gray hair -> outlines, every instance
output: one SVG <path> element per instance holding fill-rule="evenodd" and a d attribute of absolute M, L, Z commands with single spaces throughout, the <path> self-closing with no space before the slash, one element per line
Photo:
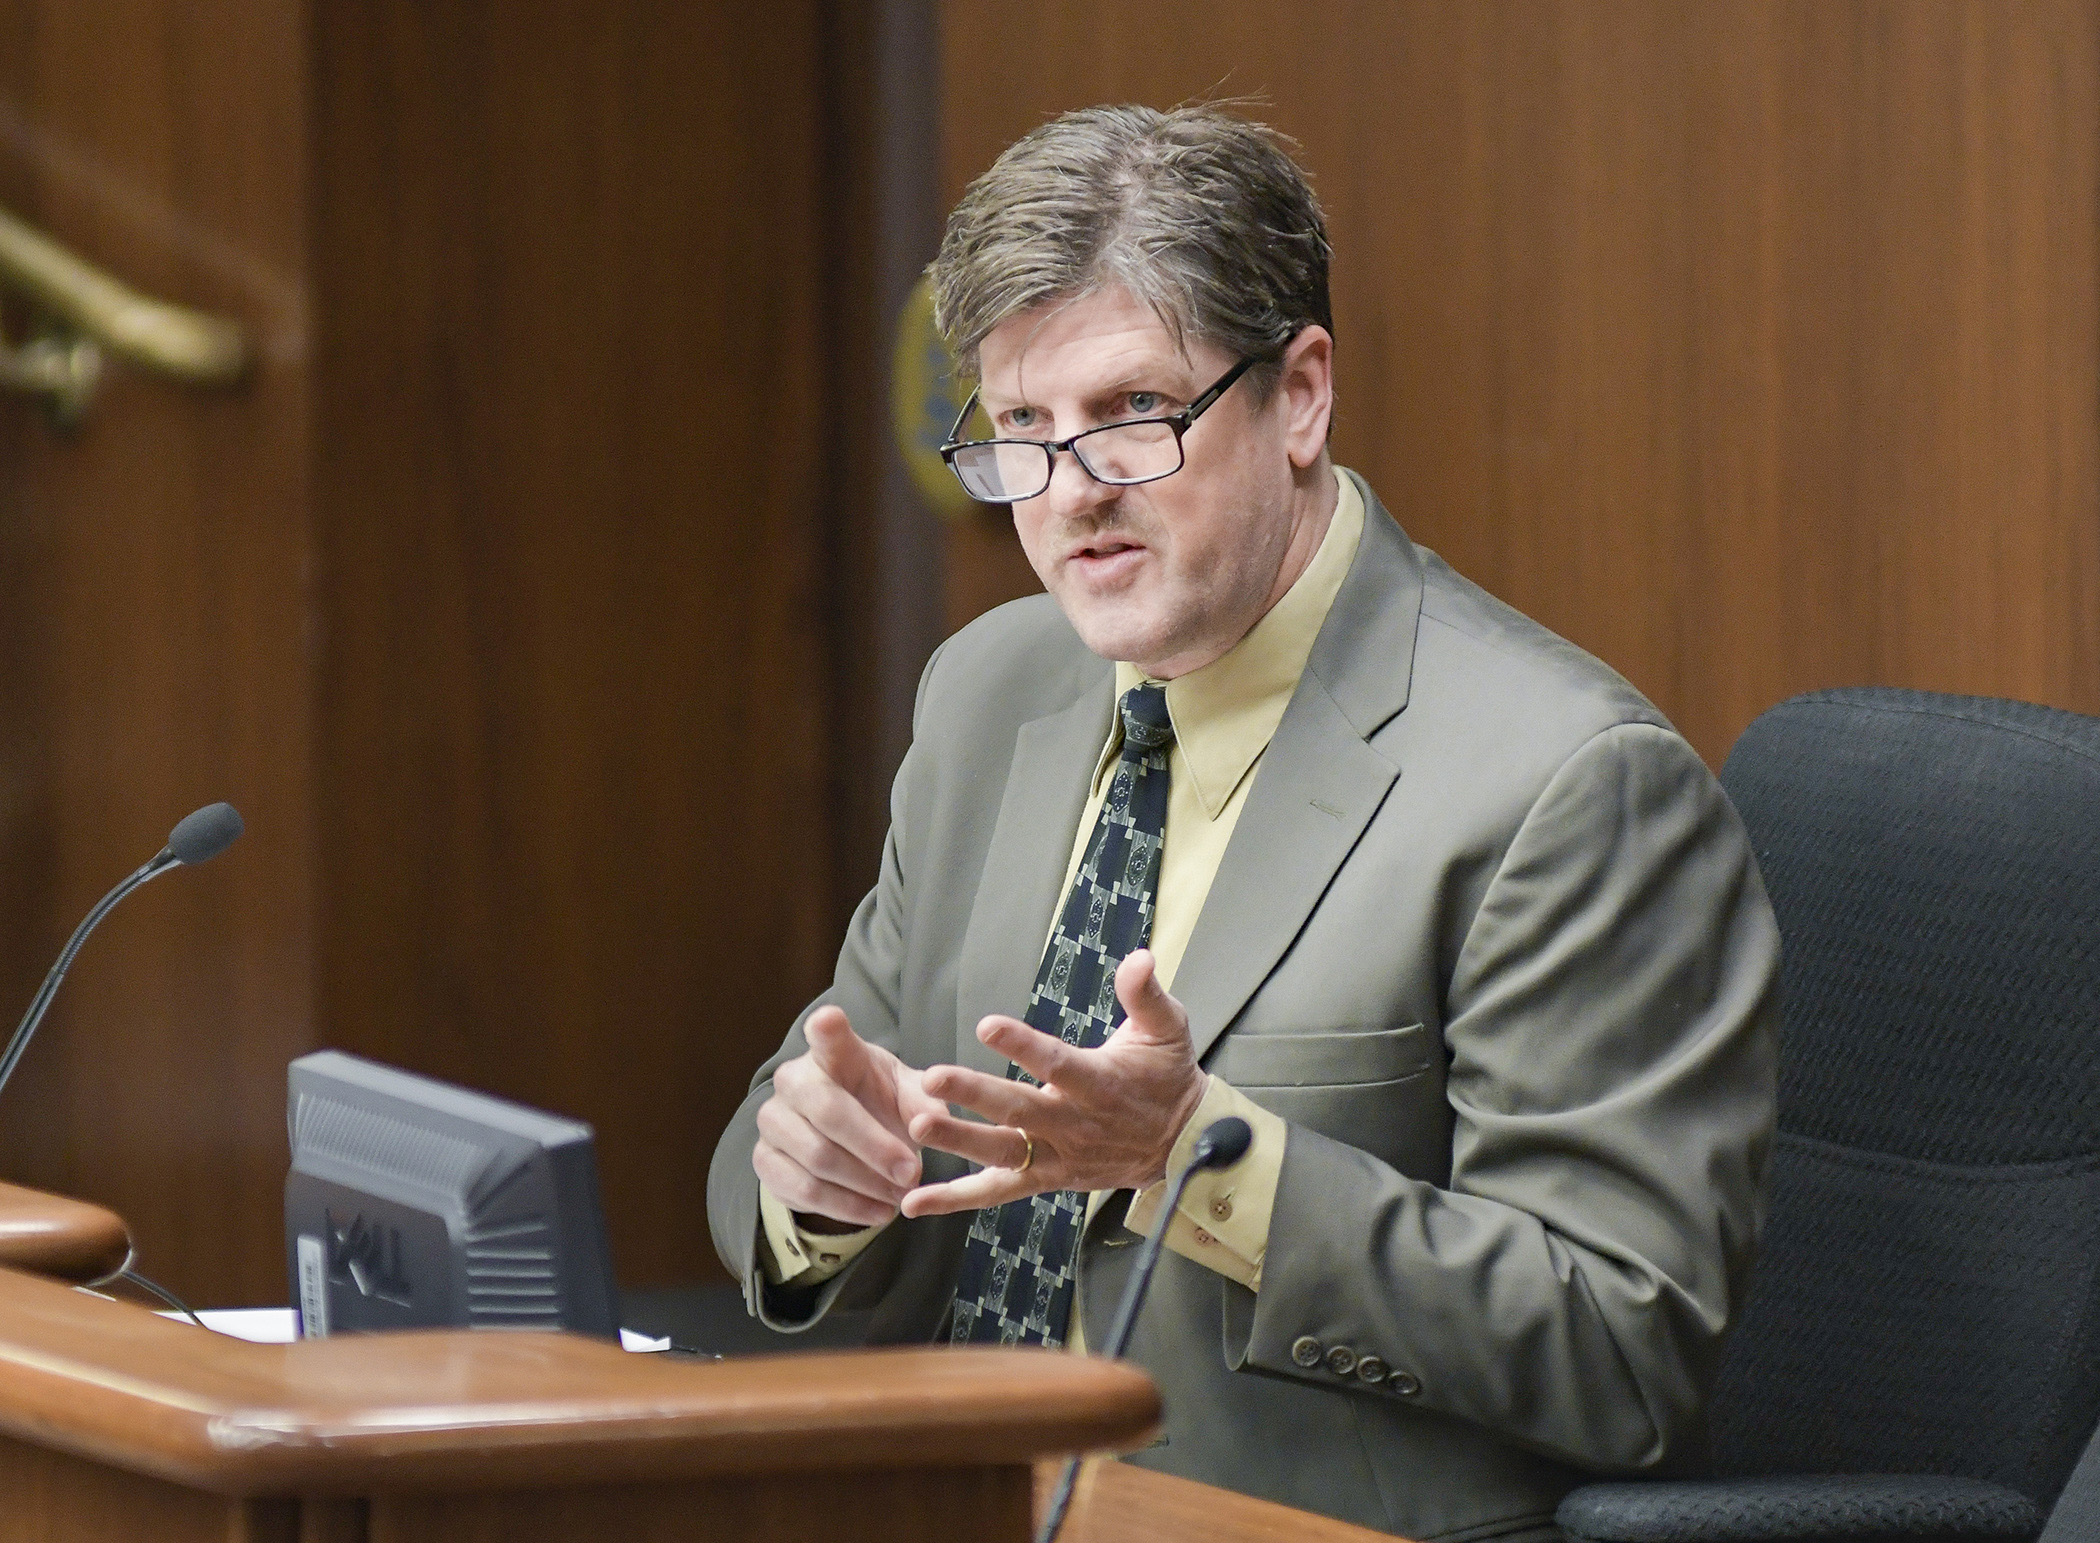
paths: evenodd
<path fill-rule="evenodd" d="M 1333 331 L 1329 290 L 1330 247 L 1319 202 L 1278 132 L 1205 103 L 1162 112 L 1141 106 L 1103 106 L 1067 113 L 1017 140 L 968 188 L 950 216 L 931 275 L 936 323 L 966 377 L 978 377 L 980 343 L 1001 322 L 1039 305 L 1078 297 L 1120 283 L 1157 315 L 1181 348 L 1194 338 L 1263 362 L 1248 374 L 1259 401 L 1273 391 L 1284 346 L 1308 324 Z"/>

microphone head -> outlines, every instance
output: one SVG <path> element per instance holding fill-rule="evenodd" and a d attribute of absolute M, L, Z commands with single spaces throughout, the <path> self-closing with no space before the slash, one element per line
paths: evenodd
<path fill-rule="evenodd" d="M 230 803 L 218 802 L 197 810 L 184 818 L 172 829 L 166 848 L 177 862 L 185 865 L 205 862 L 218 855 L 243 833 L 245 822 Z"/>
<path fill-rule="evenodd" d="M 1246 1121 L 1237 1117 L 1226 1117 L 1211 1124 L 1201 1133 L 1193 1149 L 1190 1165 L 1191 1170 L 1221 1168 L 1237 1161 L 1247 1151 L 1252 1139 L 1251 1127 Z"/>

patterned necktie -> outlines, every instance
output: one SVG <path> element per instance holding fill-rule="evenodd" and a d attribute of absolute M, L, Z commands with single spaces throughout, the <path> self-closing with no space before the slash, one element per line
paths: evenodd
<path fill-rule="evenodd" d="M 1124 739 L 1114 776 L 1044 951 L 1024 1021 L 1084 1049 L 1099 1046 L 1126 1016 L 1114 993 L 1114 973 L 1125 956 L 1150 942 L 1168 802 L 1169 750 L 1174 736 L 1163 686 L 1142 684 L 1125 693 L 1119 706 Z M 976 1212 L 966 1242 L 950 1330 L 952 1342 L 1040 1344 L 1051 1348 L 1063 1344 L 1074 1295 L 1076 1249 L 1086 1198 L 1079 1190 L 1043 1193 Z M 1009 1066 L 1009 1077 L 1036 1082 L 1017 1066 Z"/>

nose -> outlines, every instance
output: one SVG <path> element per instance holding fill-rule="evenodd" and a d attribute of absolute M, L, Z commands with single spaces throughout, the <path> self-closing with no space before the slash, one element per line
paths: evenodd
<path fill-rule="evenodd" d="M 1048 501 L 1048 510 L 1061 521 L 1090 517 L 1120 496 L 1120 488 L 1097 481 L 1069 449 L 1054 455 L 1049 486 L 1041 496 Z"/>

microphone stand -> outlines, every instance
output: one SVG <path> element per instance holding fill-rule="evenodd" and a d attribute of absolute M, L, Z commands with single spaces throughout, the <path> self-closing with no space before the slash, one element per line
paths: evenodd
<path fill-rule="evenodd" d="M 107 893 L 72 933 L 0 1057 L 0 1090 L 4 1090 L 84 941 L 104 917 L 131 892 L 181 861 L 170 850 L 164 849 Z"/>
<path fill-rule="evenodd" d="M 1252 1138 L 1251 1127 L 1236 1117 L 1226 1117 L 1205 1128 L 1197 1140 L 1190 1161 L 1175 1180 L 1153 1230 L 1144 1243 L 1101 1352 L 1109 1360 L 1122 1358 L 1163 1248 L 1165 1238 L 1189 1184 L 1197 1172 L 1227 1166 L 1243 1156 Z M 1054 1543 L 1069 1509 L 1082 1459 L 1075 1454 L 1066 1464 L 1035 1543 Z"/>
<path fill-rule="evenodd" d="M 232 805 L 221 802 L 200 808 L 176 823 L 164 848 L 105 895 L 75 929 L 0 1056 L 0 1091 L 5 1089 L 87 936 L 118 903 L 138 888 L 172 867 L 202 863 L 217 855 L 243 833 L 243 822 Z"/>

